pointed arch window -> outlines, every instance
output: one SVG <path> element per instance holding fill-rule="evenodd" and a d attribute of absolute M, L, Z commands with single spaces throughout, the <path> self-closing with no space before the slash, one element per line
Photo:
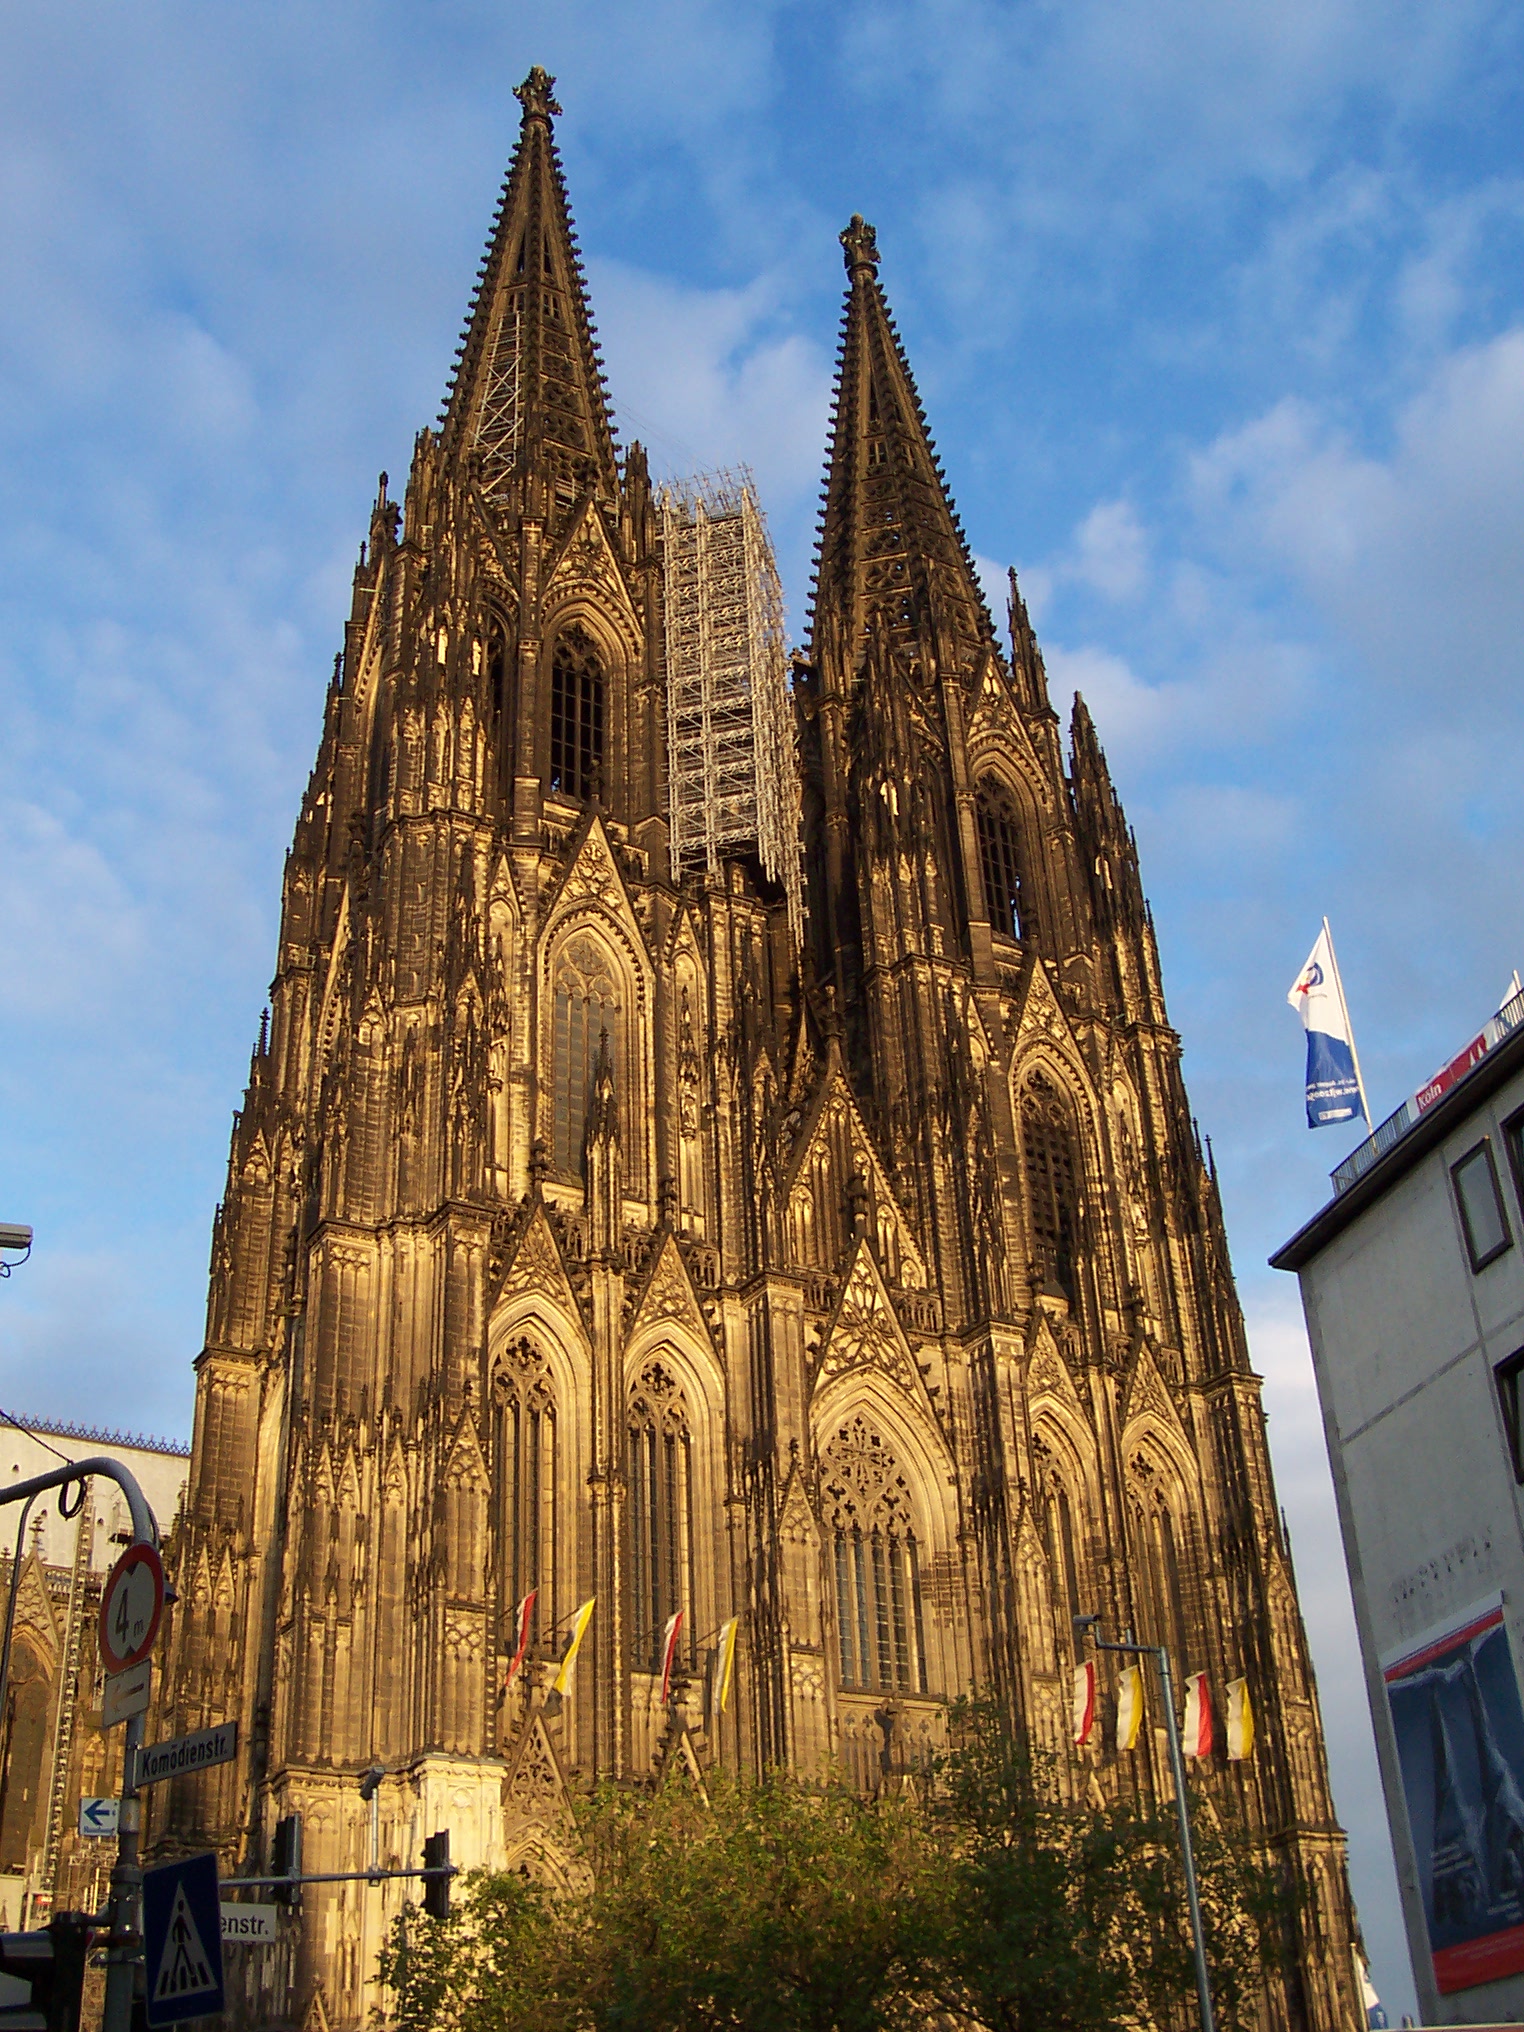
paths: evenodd
<path fill-rule="evenodd" d="M 692 1453 L 690 1424 L 684 1394 L 670 1367 L 658 1358 L 646 1364 L 630 1397 L 627 1442 L 629 1545 L 633 1663 L 636 1670 L 659 1671 L 662 1634 L 671 1615 L 685 1611 L 682 1652 L 692 1654 Z"/>
<path fill-rule="evenodd" d="M 526 1337 L 504 1352 L 494 1382 L 494 1430 L 501 1609 L 505 1633 L 517 1602 L 537 1589 L 536 1619 L 540 1630 L 550 1630 L 556 1622 L 555 1553 L 558 1537 L 557 1490 L 557 1409 L 552 1376 L 545 1353 Z"/>
<path fill-rule="evenodd" d="M 1020 940 L 1023 934 L 1022 860 L 1019 827 L 1012 801 L 1002 786 L 988 778 L 978 787 L 976 811 L 987 918 L 995 934 Z"/>
<path fill-rule="evenodd" d="M 508 698 L 508 659 L 506 635 L 501 622 L 494 618 L 487 629 L 485 668 L 488 711 L 493 725 L 502 726 Z"/>
<path fill-rule="evenodd" d="M 1034 1260 L 1045 1287 L 1073 1303 L 1077 1294 L 1075 1257 L 1078 1237 L 1078 1175 L 1075 1134 L 1069 1112 L 1062 1098 L 1041 1073 L 1033 1073 L 1022 1096 L 1021 1132 Z"/>
<path fill-rule="evenodd" d="M 605 736 L 605 670 L 597 648 L 585 630 L 575 624 L 560 635 L 552 657 L 551 688 L 549 787 L 552 793 L 584 802 L 602 791 Z"/>
<path fill-rule="evenodd" d="M 553 1008 L 553 1165 L 558 1176 L 570 1182 L 581 1178 L 584 1130 L 594 1090 L 597 1061 L 604 1034 L 615 1070 L 621 1066 L 622 1008 L 612 971 L 603 952 L 589 939 L 578 939 L 561 957 L 556 969 Z"/>
<path fill-rule="evenodd" d="M 894 1457 L 880 1435 L 860 1415 L 839 1429 L 824 1458 L 823 1504 L 834 1587 L 840 1683 L 844 1689 L 920 1693 L 928 1690 L 920 1578 L 920 1550 L 912 1521 L 910 1491 Z"/>
<path fill-rule="evenodd" d="M 1187 1621 L 1180 1558 L 1181 1525 L 1165 1487 L 1157 1463 L 1141 1451 L 1131 1463 L 1135 1539 L 1140 1568 L 1136 1581 L 1137 1605 L 1146 1618 L 1152 1641 L 1170 1646 L 1177 1669 L 1183 1674 L 1190 1664 Z"/>

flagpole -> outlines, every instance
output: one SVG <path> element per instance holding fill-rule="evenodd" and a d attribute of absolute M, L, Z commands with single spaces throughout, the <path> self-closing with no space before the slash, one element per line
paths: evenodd
<path fill-rule="evenodd" d="M 1375 1124 L 1370 1111 L 1351 1022 L 1327 915 L 1322 920 L 1324 934 L 1333 964 L 1334 978 L 1337 988 L 1346 1036 L 1349 1042 L 1354 1071 L 1369 1135 L 1374 1132 Z"/>

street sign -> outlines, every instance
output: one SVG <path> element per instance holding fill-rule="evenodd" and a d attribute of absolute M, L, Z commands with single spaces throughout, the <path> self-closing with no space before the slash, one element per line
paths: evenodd
<path fill-rule="evenodd" d="M 123 1672 L 108 1675 L 105 1682 L 101 1715 L 101 1728 L 109 1728 L 146 1711 L 150 1703 L 152 1684 L 152 1659 L 144 1658 L 140 1663 Z"/>
<path fill-rule="evenodd" d="M 112 1797 L 82 1797 L 79 1803 L 79 1833 L 81 1837 L 115 1837 L 118 1833 L 119 1799 Z"/>
<path fill-rule="evenodd" d="M 224 2005 L 220 1906 L 216 1854 L 202 1854 L 143 1872 L 142 1892 L 147 2025 L 157 2027 L 222 2012 Z"/>
<path fill-rule="evenodd" d="M 279 1908 L 272 1904 L 250 1904 L 225 1902 L 221 1903 L 221 1930 L 223 1943 L 267 1943 L 279 1938 L 277 1918 Z"/>
<path fill-rule="evenodd" d="M 226 1722 L 161 1744 L 145 1747 L 139 1755 L 136 1783 L 140 1787 L 172 1777 L 202 1770 L 233 1760 L 237 1750 L 237 1722 Z"/>
<path fill-rule="evenodd" d="M 150 1543 L 133 1543 L 122 1553 L 105 1584 L 99 1614 L 99 1651 L 107 1673 L 121 1673 L 149 1657 L 158 1629 L 164 1604 L 164 1575 L 158 1552 Z"/>

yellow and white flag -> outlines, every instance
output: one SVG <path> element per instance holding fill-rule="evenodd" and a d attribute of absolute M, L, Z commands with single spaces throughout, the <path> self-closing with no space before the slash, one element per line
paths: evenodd
<path fill-rule="evenodd" d="M 713 1699 L 714 1711 L 718 1714 L 726 1712 L 732 1681 L 740 1616 L 734 1616 L 722 1626 L 719 1634 Z"/>
<path fill-rule="evenodd" d="M 1228 1706 L 1226 1732 L 1227 1757 L 1231 1760 L 1244 1760 L 1252 1755 L 1254 1744 L 1254 1719 L 1247 1681 L 1244 1677 L 1228 1682 Z"/>
<path fill-rule="evenodd" d="M 552 1691 L 563 1694 L 569 1690 L 575 1662 L 594 1610 L 596 1596 L 579 1607 L 574 1616 L 571 1639 L 552 1684 Z"/>
<path fill-rule="evenodd" d="M 1142 1668 L 1134 1665 L 1124 1668 L 1119 1676 L 1117 1694 L 1117 1725 L 1116 1743 L 1118 1751 L 1130 1751 L 1135 1747 L 1141 1725 L 1143 1712 Z"/>

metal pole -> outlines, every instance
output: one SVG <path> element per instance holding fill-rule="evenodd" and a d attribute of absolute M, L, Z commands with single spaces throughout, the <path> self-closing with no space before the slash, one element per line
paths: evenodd
<path fill-rule="evenodd" d="M 123 1780 L 120 1801 L 117 1861 L 111 1875 L 111 1929 L 101 2032 L 131 2032 L 135 1979 L 143 1948 L 138 1931 L 142 1876 L 139 1855 L 140 1801 L 136 1783 L 138 1757 L 144 1737 L 144 1716 L 130 1716 L 125 1725 Z"/>
<path fill-rule="evenodd" d="M 1184 1765 L 1173 1701 L 1173 1690 L 1167 1648 L 1149 1647 L 1159 1668 L 1177 1810 L 1188 1901 L 1192 1927 L 1198 1994 L 1203 2032 L 1216 2032 L 1210 1988 L 1204 1931 L 1194 1859 Z"/>

